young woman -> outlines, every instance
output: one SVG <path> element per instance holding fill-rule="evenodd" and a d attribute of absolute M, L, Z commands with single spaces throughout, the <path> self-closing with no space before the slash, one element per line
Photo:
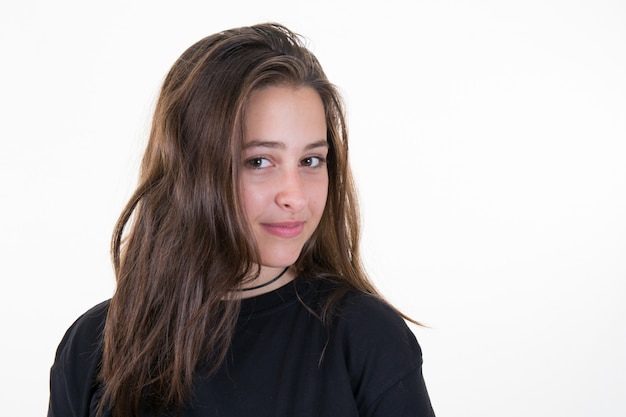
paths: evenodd
<path fill-rule="evenodd" d="M 50 416 L 290 416 L 348 417 L 353 416 L 434 416 L 422 375 L 420 346 L 400 315 L 380 297 L 367 278 L 360 261 L 357 201 L 349 167 L 346 126 L 340 97 L 316 60 L 293 32 L 278 24 L 264 24 L 221 32 L 201 40 L 184 52 L 167 75 L 157 104 L 137 190 L 122 213 L 113 236 L 112 251 L 118 286 L 112 299 L 89 310 L 72 325 L 61 342 L 51 372 Z"/>

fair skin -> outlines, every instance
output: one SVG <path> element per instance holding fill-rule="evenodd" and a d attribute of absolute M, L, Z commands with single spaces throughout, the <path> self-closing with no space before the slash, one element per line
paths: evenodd
<path fill-rule="evenodd" d="M 325 206 L 328 190 L 328 174 L 326 164 L 328 148 L 324 107 L 320 97 L 311 87 L 271 86 L 252 92 L 245 110 L 244 135 L 240 181 L 242 203 L 261 256 L 260 275 L 256 280 L 246 283 L 244 287 L 253 287 L 270 281 L 297 260 L 304 245 L 318 226 Z M 277 282 L 259 289 L 240 293 L 242 297 L 249 297 L 271 291 L 294 279 L 294 271 L 288 270 Z"/>

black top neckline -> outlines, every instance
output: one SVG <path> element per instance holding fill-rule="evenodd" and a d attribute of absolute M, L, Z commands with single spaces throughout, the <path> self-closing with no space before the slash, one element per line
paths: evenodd
<path fill-rule="evenodd" d="M 269 314 L 299 301 L 298 298 L 303 298 L 312 290 L 312 283 L 307 280 L 297 278 L 270 292 L 247 298 L 241 300 L 241 316 L 247 318 L 252 318 L 261 315 Z"/>

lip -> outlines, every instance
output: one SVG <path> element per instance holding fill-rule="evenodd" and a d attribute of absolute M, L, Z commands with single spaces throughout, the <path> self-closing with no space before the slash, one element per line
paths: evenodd
<path fill-rule="evenodd" d="M 304 222 L 300 221 L 295 221 L 293 222 L 288 222 L 266 223 L 261 224 L 264 230 L 273 235 L 284 238 L 292 238 L 297 236 L 301 234 L 304 228 Z"/>

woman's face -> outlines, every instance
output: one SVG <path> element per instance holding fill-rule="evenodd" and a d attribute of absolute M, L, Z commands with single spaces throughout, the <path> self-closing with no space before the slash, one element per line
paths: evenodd
<path fill-rule="evenodd" d="M 252 92 L 245 110 L 244 134 L 240 180 L 242 204 L 260 252 L 262 265 L 266 267 L 283 268 L 293 264 L 297 259 L 304 245 L 318 226 L 325 206 L 328 189 L 328 175 L 326 163 L 328 148 L 324 107 L 320 97 L 311 87 L 297 87 L 271 86 Z"/>

